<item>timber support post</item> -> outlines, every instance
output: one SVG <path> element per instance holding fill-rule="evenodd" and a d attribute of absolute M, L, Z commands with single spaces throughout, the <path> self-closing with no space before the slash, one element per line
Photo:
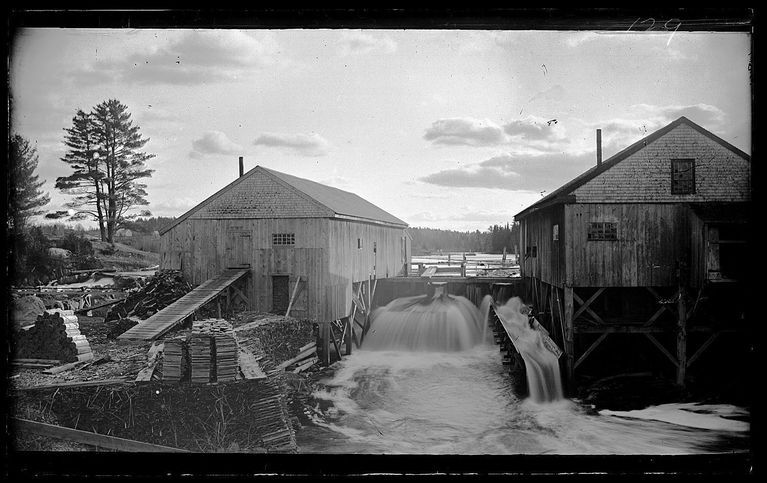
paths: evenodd
<path fill-rule="evenodd" d="M 687 357 L 686 351 L 687 347 L 687 329 L 686 325 L 687 315 L 687 311 L 684 288 L 680 285 L 679 290 L 677 304 L 678 313 L 677 330 L 677 376 L 676 381 L 678 385 L 684 386 L 686 377 Z"/>
<path fill-rule="evenodd" d="M 566 390 L 569 394 L 573 389 L 574 366 L 574 340 L 573 317 L 573 311 L 574 303 L 573 290 L 572 286 L 565 284 L 564 289 L 564 347 L 566 356 L 565 365 L 565 380 Z"/>

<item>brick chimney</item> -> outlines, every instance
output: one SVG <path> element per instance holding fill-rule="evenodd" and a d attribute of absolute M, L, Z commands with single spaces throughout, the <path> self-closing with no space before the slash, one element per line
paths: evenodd
<path fill-rule="evenodd" d="M 602 161 L 602 146 L 601 133 L 601 129 L 597 129 L 596 132 L 596 146 L 597 166 L 601 165 Z"/>
<path fill-rule="evenodd" d="M 244 173 L 244 167 L 243 158 L 241 155 L 239 158 L 239 176 L 242 177 Z"/>

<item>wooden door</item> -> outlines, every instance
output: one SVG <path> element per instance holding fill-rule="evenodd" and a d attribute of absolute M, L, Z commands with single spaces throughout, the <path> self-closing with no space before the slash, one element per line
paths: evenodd
<path fill-rule="evenodd" d="M 289 277 L 286 275 L 272 275 L 272 312 L 284 315 L 287 310 L 290 296 L 289 281 Z"/>
<path fill-rule="evenodd" d="M 250 232 L 242 232 L 232 231 L 227 233 L 225 252 L 226 250 L 226 264 L 228 268 L 246 266 L 250 266 L 252 259 L 252 240 Z"/>

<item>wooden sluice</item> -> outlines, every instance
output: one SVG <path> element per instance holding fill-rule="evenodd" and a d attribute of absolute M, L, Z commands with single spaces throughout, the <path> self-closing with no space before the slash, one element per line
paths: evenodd
<path fill-rule="evenodd" d="M 143 343 L 157 339 L 178 324 L 192 316 L 203 306 L 217 299 L 231 289 L 235 295 L 247 300 L 243 292 L 235 287 L 235 283 L 247 276 L 250 272 L 250 268 L 225 269 L 221 274 L 203 283 L 176 301 L 127 331 L 118 337 L 118 343 Z"/>

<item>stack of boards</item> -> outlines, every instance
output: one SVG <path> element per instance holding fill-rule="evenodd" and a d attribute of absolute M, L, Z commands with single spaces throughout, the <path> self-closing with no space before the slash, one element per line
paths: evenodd
<path fill-rule="evenodd" d="M 172 382 L 187 380 L 194 384 L 204 384 L 212 382 L 230 382 L 236 379 L 238 368 L 238 347 L 233 328 L 231 324 L 221 319 L 206 319 L 193 322 L 192 333 L 188 338 L 174 338 L 165 341 L 163 360 L 163 381 Z"/>
<path fill-rule="evenodd" d="M 85 336 L 80 333 L 78 319 L 73 310 L 51 309 L 38 316 L 35 325 L 26 330 L 22 330 L 16 339 L 16 352 L 18 358 L 30 358 L 56 360 L 69 363 L 92 360 L 94 356 L 91 348 Z"/>
<path fill-rule="evenodd" d="M 172 382 L 177 382 L 182 379 L 184 366 L 184 353 L 186 350 L 184 338 L 173 338 L 165 341 L 163 351 L 162 376 L 163 381 Z"/>

